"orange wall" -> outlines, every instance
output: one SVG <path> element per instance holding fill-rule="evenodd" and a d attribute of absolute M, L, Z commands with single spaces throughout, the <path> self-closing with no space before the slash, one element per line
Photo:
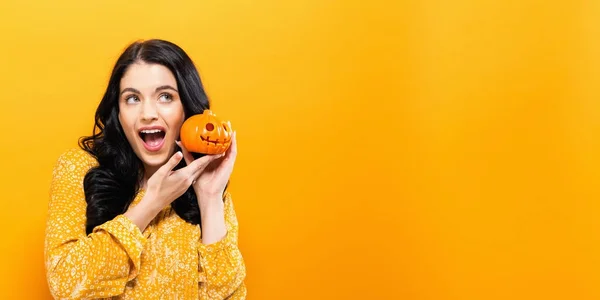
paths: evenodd
<path fill-rule="evenodd" d="M 218 114 L 231 120 L 239 135 L 239 158 L 231 185 L 241 226 L 240 245 L 247 262 L 250 299 L 600 299 L 600 208 L 598 183 L 600 178 L 600 4 L 585 6 L 576 1 L 481 1 L 477 0 L 377 1 L 183 1 L 179 5 L 172 1 L 54 1 L 20 2 L 10 0 L 0 3 L 2 38 L 0 49 L 0 152 L 2 207 L 0 218 L 1 298 L 49 299 L 43 272 L 43 236 L 49 179 L 56 157 L 92 128 L 93 115 L 115 58 L 126 44 L 137 38 L 163 37 L 179 44 L 195 59 Z"/>

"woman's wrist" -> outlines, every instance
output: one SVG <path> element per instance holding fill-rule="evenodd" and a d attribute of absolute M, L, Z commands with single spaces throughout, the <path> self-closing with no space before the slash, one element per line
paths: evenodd
<path fill-rule="evenodd" d="M 226 235 L 227 231 L 225 223 L 224 210 L 224 204 L 221 196 L 198 196 L 198 201 L 202 223 L 202 244 L 211 244 L 219 241 Z"/>
<path fill-rule="evenodd" d="M 212 207 L 214 206 L 219 207 L 223 206 L 223 199 L 222 195 L 218 194 L 210 194 L 200 193 L 196 192 L 197 200 L 200 208 L 205 207 Z"/>
<path fill-rule="evenodd" d="M 205 207 L 211 207 L 215 205 L 216 204 L 218 208 L 218 206 L 223 204 L 223 193 L 209 193 L 203 192 L 195 187 L 194 186 L 194 191 L 197 198 L 198 204 L 200 208 Z"/>
<path fill-rule="evenodd" d="M 133 223 L 137 225 L 142 233 L 150 223 L 163 208 L 157 205 L 157 201 L 154 201 L 154 197 L 150 194 L 146 194 L 138 204 L 132 207 L 130 207 L 124 215 L 130 219 Z"/>
<path fill-rule="evenodd" d="M 215 215 L 224 215 L 224 205 L 223 201 L 217 198 L 216 199 L 212 199 L 209 201 L 199 201 L 198 203 L 200 211 L 201 217 L 202 218 L 206 218 L 204 217 L 210 218 L 210 216 Z"/>

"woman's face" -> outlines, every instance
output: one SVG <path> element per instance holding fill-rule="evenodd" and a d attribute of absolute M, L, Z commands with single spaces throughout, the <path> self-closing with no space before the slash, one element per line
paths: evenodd
<path fill-rule="evenodd" d="M 184 120 L 184 109 L 177 90 L 177 83 L 175 77 L 167 67 L 157 64 L 150 64 L 143 62 L 131 64 L 120 81 L 119 111 L 119 120 L 129 143 L 138 157 L 143 161 L 147 171 L 154 171 L 165 163 L 175 151 L 175 141 L 179 135 L 179 131 Z"/>

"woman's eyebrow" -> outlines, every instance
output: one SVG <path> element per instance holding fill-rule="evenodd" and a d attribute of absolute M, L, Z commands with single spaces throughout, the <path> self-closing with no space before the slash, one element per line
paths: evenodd
<path fill-rule="evenodd" d="M 169 85 L 164 85 L 156 88 L 155 91 L 156 92 L 163 90 L 172 90 L 176 92 L 178 92 L 179 91 L 175 88 Z M 120 94 L 121 95 L 126 92 L 132 92 L 134 93 L 141 94 L 141 92 L 139 90 L 129 87 L 122 90 Z"/>
<path fill-rule="evenodd" d="M 157 87 L 155 91 L 157 92 L 163 90 L 169 89 L 174 91 L 177 92 L 179 91 L 175 88 L 169 85 L 164 85 L 162 86 Z"/>
<path fill-rule="evenodd" d="M 129 91 L 130 92 L 136 93 L 138 94 L 142 94 L 139 91 L 133 88 L 128 87 L 128 88 L 123 89 L 123 91 L 121 91 L 120 95 L 122 95 L 124 93 Z"/>

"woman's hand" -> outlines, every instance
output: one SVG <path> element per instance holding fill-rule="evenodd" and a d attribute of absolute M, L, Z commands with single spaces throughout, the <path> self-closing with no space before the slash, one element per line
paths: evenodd
<path fill-rule="evenodd" d="M 214 160 L 219 157 L 215 155 L 209 156 L 205 156 L 191 162 L 186 166 L 178 170 L 174 171 L 173 170 L 181 160 L 182 156 L 182 152 L 177 152 L 170 158 L 168 162 L 160 168 L 149 178 L 147 183 L 146 194 L 152 194 L 156 202 L 162 209 L 183 194 L 198 177 L 210 164 Z"/>
<path fill-rule="evenodd" d="M 177 152 L 148 179 L 146 186 L 146 192 L 139 204 L 129 209 L 124 215 L 129 218 L 143 231 L 153 218 L 165 207 L 184 193 L 198 176 L 217 156 L 205 156 L 190 163 L 185 167 L 174 171 L 173 170 L 181 160 L 183 156 L 181 152 Z"/>
<path fill-rule="evenodd" d="M 210 162 L 198 175 L 193 184 L 193 187 L 196 193 L 200 207 L 206 206 L 207 205 L 206 201 L 212 201 L 216 199 L 222 200 L 223 194 L 232 172 L 237 154 L 237 148 L 236 133 L 235 130 L 232 134 L 232 141 L 230 146 L 225 153 L 214 155 L 207 155 L 195 160 L 191 154 L 183 146 L 180 142 L 176 143 L 181 147 L 186 163 L 189 165 L 195 164 L 197 160 L 201 160 L 207 157 L 211 157 Z M 213 161 L 212 157 L 217 157 Z"/>

